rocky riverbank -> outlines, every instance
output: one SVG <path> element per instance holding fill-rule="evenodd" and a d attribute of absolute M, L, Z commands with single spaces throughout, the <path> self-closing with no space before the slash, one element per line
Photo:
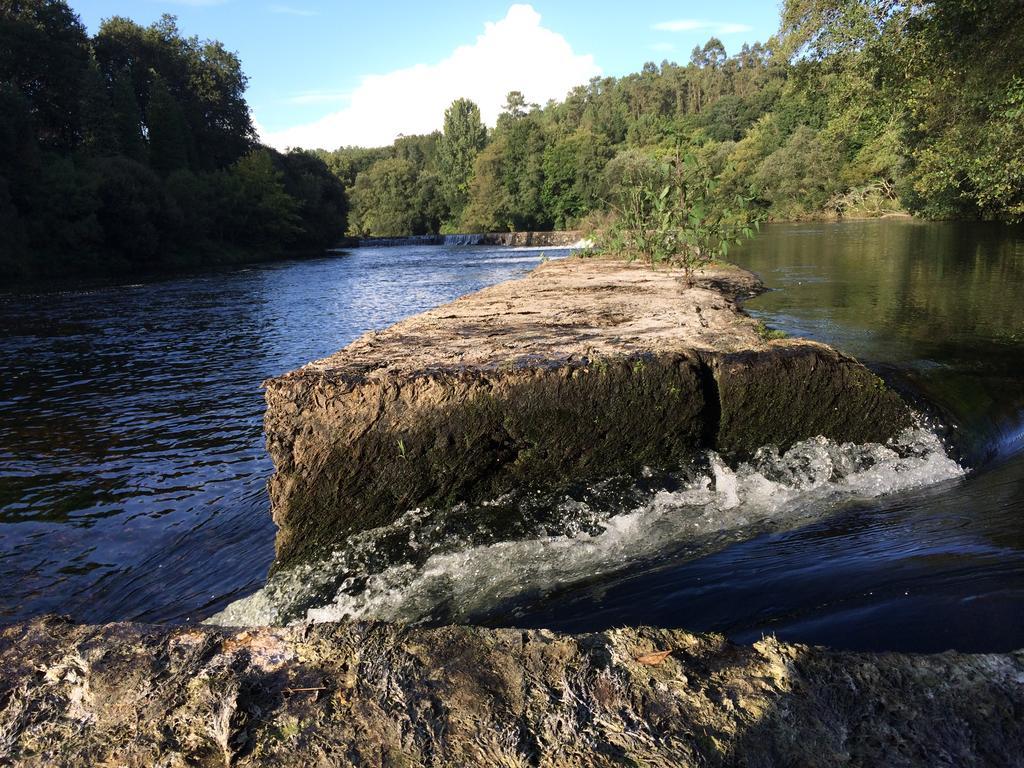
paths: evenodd
<path fill-rule="evenodd" d="M 409 509 L 491 499 L 511 491 L 552 490 L 563 485 L 653 469 L 672 471 L 710 448 L 731 459 L 744 458 L 767 443 L 783 447 L 815 435 L 851 442 L 884 442 L 912 422 L 907 406 L 862 365 L 826 346 L 802 340 L 772 339 L 735 302 L 762 289 L 756 276 L 734 267 L 711 268 L 691 287 L 675 272 L 596 258 L 571 258 L 544 264 L 527 277 L 488 288 L 360 338 L 336 354 L 266 382 L 266 442 L 276 470 L 269 487 L 277 535 L 277 567 L 329 550 L 355 531 L 387 524 Z"/>
<path fill-rule="evenodd" d="M 454 627 L 430 629 L 363 623 L 235 630 L 117 624 L 87 628 L 51 617 L 0 629 L 0 764 L 26 766 L 790 766 L 1020 766 L 1024 750 L 1024 654 L 961 655 L 854 654 L 764 640 L 749 647 L 736 646 L 715 635 L 637 628 L 574 636 L 546 632 Z"/>

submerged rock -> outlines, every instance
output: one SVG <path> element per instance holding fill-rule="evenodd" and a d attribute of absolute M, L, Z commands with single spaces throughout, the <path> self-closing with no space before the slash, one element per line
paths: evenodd
<path fill-rule="evenodd" d="M 408 509 L 492 499 L 512 490 L 547 490 L 643 469 L 674 470 L 708 449 L 729 458 L 744 458 L 765 444 L 783 448 L 818 434 L 838 441 L 885 442 L 912 423 L 908 406 L 859 363 L 824 345 L 801 340 L 767 340 L 760 325 L 737 309 L 736 299 L 762 289 L 755 276 L 732 266 L 710 269 L 690 288 L 678 272 L 607 260 L 572 258 L 545 264 L 524 279 L 488 288 L 361 338 L 330 357 L 266 382 L 266 442 L 276 470 L 269 486 L 274 519 L 279 528 L 275 568 L 330 550 L 352 532 L 390 523 Z"/>
<path fill-rule="evenodd" d="M 239 630 L 131 625 L 79 626 L 52 617 L 0 629 L 0 764 L 28 766 L 356 766 L 705 766 L 1019 766 L 1024 752 L 1024 654 L 932 655 L 843 653 L 766 639 L 747 648 L 731 644 L 719 636 L 640 628 L 581 635 L 454 626 L 432 629 L 361 623 Z"/>

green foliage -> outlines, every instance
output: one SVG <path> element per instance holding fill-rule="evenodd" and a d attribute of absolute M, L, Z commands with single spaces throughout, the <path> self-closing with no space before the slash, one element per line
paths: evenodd
<path fill-rule="evenodd" d="M 299 202 L 285 190 L 283 173 L 275 166 L 274 157 L 269 150 L 256 150 L 240 159 L 219 176 L 219 191 L 224 202 L 226 215 L 224 225 L 229 241 L 256 245 L 272 242 L 292 244 L 301 234 L 301 221 L 298 214 Z"/>
<path fill-rule="evenodd" d="M 555 227 L 560 229 L 576 226 L 582 217 L 600 205 L 603 171 L 611 155 L 602 138 L 586 128 L 581 128 L 546 145 L 542 166 L 543 175 L 542 202 Z"/>
<path fill-rule="evenodd" d="M 787 218 L 795 218 L 822 210 L 830 198 L 838 192 L 838 177 L 840 162 L 835 146 L 823 140 L 820 135 L 807 126 L 800 126 L 783 145 L 766 157 L 759 165 L 752 180 L 754 189 L 760 198 L 768 203 L 777 214 Z"/>
<path fill-rule="evenodd" d="M 287 154 L 272 153 L 275 166 L 281 174 L 285 192 L 297 202 L 297 212 L 301 221 L 301 227 L 294 245 L 302 249 L 315 250 L 335 243 L 347 219 L 348 203 L 344 187 L 315 153 L 294 150 Z"/>
<path fill-rule="evenodd" d="M 717 259 L 727 257 L 730 246 L 752 237 L 760 222 L 757 214 L 750 210 L 747 199 L 737 196 L 726 204 L 719 191 L 721 182 L 711 172 L 708 166 L 692 154 L 682 155 L 678 153 L 663 164 L 640 166 L 622 183 L 618 205 L 614 206 L 617 216 L 599 244 L 602 250 L 632 260 L 641 259 L 653 266 L 661 264 L 682 268 L 688 284 L 693 285 L 695 272 Z"/>
<path fill-rule="evenodd" d="M 81 151 L 87 155 L 99 156 L 117 154 L 120 146 L 110 92 L 104 77 L 94 58 L 90 58 L 83 74 L 80 97 L 81 135 Z"/>
<path fill-rule="evenodd" d="M 113 85 L 111 97 L 112 119 L 116 141 L 113 154 L 121 154 L 139 162 L 147 162 L 148 152 L 142 132 L 141 112 L 130 75 L 125 71 L 119 71 L 113 77 Z"/>
<path fill-rule="evenodd" d="M 788 0 L 783 13 L 784 45 L 813 76 L 840 85 L 839 103 L 830 104 L 831 128 L 845 118 L 848 125 L 860 127 L 836 133 L 859 151 L 851 166 L 860 173 L 845 172 L 845 180 L 854 187 L 876 177 L 894 184 L 902 202 L 912 210 L 930 217 L 1019 219 L 1024 198 L 1024 178 L 1019 171 L 1024 153 L 1024 138 L 1018 106 L 1024 61 L 1019 54 L 1019 42 L 1024 32 L 1024 15 L 1017 0 L 915 0 L 909 3 L 893 3 L 888 0 Z"/>
<path fill-rule="evenodd" d="M 92 39 L 64 0 L 0 0 L 0 222 L 4 229 L 0 268 L 16 276 L 209 261 L 219 253 L 322 248 L 347 229 L 355 234 L 393 235 L 602 225 L 611 204 L 662 232 L 659 258 L 684 264 L 719 250 L 713 238 L 690 242 L 677 198 L 704 199 L 706 217 L 689 226 L 714 230 L 720 213 L 724 244 L 726 222 L 748 216 L 787 219 L 826 215 L 869 216 L 904 210 L 932 217 L 1024 220 L 1024 59 L 1019 55 L 1024 23 L 1018 0 L 785 0 L 779 36 L 729 55 L 719 39 L 696 47 L 687 63 L 649 62 L 633 75 L 595 78 L 541 109 L 513 90 L 493 132 L 485 130 L 475 104 L 460 98 L 446 111 L 444 132 L 399 138 L 391 147 L 282 155 L 258 147 L 244 95 L 246 79 L 237 56 L 217 42 L 182 36 L 172 15 L 144 27 L 122 16 L 106 19 Z M 707 185 L 683 178 L 674 154 L 692 157 Z"/>
<path fill-rule="evenodd" d="M 348 230 L 352 236 L 392 234 L 426 234 L 439 232 L 449 217 L 449 210 L 441 186 L 443 178 L 438 169 L 441 153 L 442 133 L 401 137 L 390 147 L 376 148 L 343 147 L 331 152 L 320 150 L 312 154 L 329 169 L 341 183 L 346 204 L 351 207 Z"/>
<path fill-rule="evenodd" d="M 351 196 L 352 208 L 349 227 L 350 234 L 362 236 L 395 236 L 416 232 L 416 213 L 412 205 L 416 183 L 415 165 L 407 160 L 394 157 L 379 160 L 366 171 L 358 175 Z"/>
<path fill-rule="evenodd" d="M 61 0 L 0 0 L 0 228 L 0 267 L 5 277 L 26 278 L 102 271 L 115 272 L 281 253 L 285 249 L 320 249 L 334 242 L 344 230 L 347 209 L 343 185 L 316 156 L 299 153 L 286 156 L 256 147 L 249 111 L 243 97 L 246 80 L 237 57 L 217 42 L 182 37 L 173 17 L 165 16 L 147 28 L 118 16 L 104 21 L 97 35 L 90 40 L 74 12 Z"/>
<path fill-rule="evenodd" d="M 863 186 L 852 188 L 845 192 L 832 198 L 826 206 L 827 210 L 833 211 L 838 216 L 854 216 L 860 218 L 871 218 L 899 212 L 899 201 L 893 186 L 884 179 L 877 179 Z"/>
<path fill-rule="evenodd" d="M 511 200 L 503 183 L 503 163 L 506 152 L 507 138 L 503 134 L 496 137 L 478 156 L 474 164 L 474 171 L 470 186 L 470 198 L 462 217 L 461 226 L 465 231 L 474 232 L 497 231 L 508 228 L 509 215 L 512 205 Z"/>
<path fill-rule="evenodd" d="M 350 190 L 354 185 L 358 174 L 366 170 L 378 160 L 388 156 L 393 156 L 394 148 L 343 147 L 331 152 L 316 150 L 315 154 L 341 182 L 346 190 Z"/>
<path fill-rule="evenodd" d="M 528 103 L 521 92 L 511 92 L 488 145 L 477 155 L 468 181 L 460 169 L 451 182 L 469 193 L 460 220 L 453 214 L 445 228 L 460 224 L 463 230 L 572 227 L 605 209 L 609 200 L 618 200 L 621 172 L 642 157 L 657 157 L 679 145 L 703 161 L 720 181 L 714 193 L 720 205 L 741 195 L 771 219 L 798 219 L 825 215 L 870 216 L 908 209 L 932 217 L 1012 219 L 1024 218 L 1024 132 L 1021 128 L 1021 84 L 1024 80 L 1024 59 L 1019 55 L 1024 26 L 1019 0 L 787 0 L 779 36 L 728 55 L 720 39 L 695 48 L 688 63 L 646 63 L 639 72 L 620 78 L 596 78 L 542 109 Z M 446 171 L 424 165 L 416 174 L 437 174 L 444 188 Z"/>
<path fill-rule="evenodd" d="M 762 340 L 766 342 L 774 340 L 786 339 L 788 335 L 785 331 L 778 329 L 769 329 L 763 321 L 758 320 L 754 327 L 755 331 Z"/>
<path fill-rule="evenodd" d="M 166 82 L 159 74 L 154 73 L 150 84 L 148 104 L 146 116 L 150 153 L 150 163 L 154 170 L 164 175 L 173 171 L 189 167 L 189 130 L 180 106 L 168 89 Z"/>
<path fill-rule="evenodd" d="M 90 53 L 87 35 L 79 19 L 65 3 L 54 0 L 0 0 L 0 81 L 16 88 L 25 99 L 37 133 L 39 144 L 46 149 L 69 149 L 76 145 L 79 135 L 79 91 L 87 69 Z"/>

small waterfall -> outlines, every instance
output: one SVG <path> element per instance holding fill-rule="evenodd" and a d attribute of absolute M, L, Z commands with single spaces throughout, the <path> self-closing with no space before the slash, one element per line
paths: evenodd
<path fill-rule="evenodd" d="M 480 233 L 474 234 L 450 234 L 444 236 L 443 245 L 460 247 L 461 246 L 474 246 L 484 244 L 485 235 Z"/>
<path fill-rule="evenodd" d="M 852 503 L 920 488 L 963 476 L 964 470 L 947 455 L 938 437 L 923 428 L 908 429 L 889 445 L 838 443 L 819 437 L 798 443 L 783 453 L 774 448 L 761 448 L 750 461 L 731 467 L 715 453 L 678 476 L 674 489 L 593 483 L 584 498 L 538 494 L 440 510 L 414 509 L 387 525 L 353 534 L 344 546 L 332 554 L 276 573 L 260 591 L 234 602 L 205 623 L 232 626 L 354 620 L 475 622 L 499 607 L 571 587 L 690 547 L 693 559 L 720 550 L 725 542 L 743 541 L 768 531 L 787 531 L 812 523 Z M 518 518 L 521 533 L 508 537 L 499 519 Z M 494 519 L 478 513 L 482 507 L 504 511 Z"/>

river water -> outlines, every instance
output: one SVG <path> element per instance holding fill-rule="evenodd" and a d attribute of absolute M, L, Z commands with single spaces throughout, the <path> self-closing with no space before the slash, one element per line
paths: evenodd
<path fill-rule="evenodd" d="M 680 476 L 617 479 L 558 498 L 495 500 L 523 520 L 515 535 L 481 526 L 479 510 L 411 510 L 394 526 L 360 535 L 328 560 L 263 585 L 274 535 L 263 485 L 271 469 L 262 445 L 260 380 L 331 353 L 363 332 L 532 268 L 539 251 L 433 246 L 355 250 L 346 255 L 142 283 L 0 296 L 0 621 L 56 610 L 86 621 L 202 619 L 279 621 L 353 616 L 430 622 L 452 620 L 588 631 L 632 622 L 720 631 L 745 641 L 771 631 L 784 638 L 851 648 L 1001 650 L 1024 646 L 1024 386 L 1024 233 L 999 227 L 884 221 L 771 226 L 734 256 L 774 289 L 746 306 L 770 326 L 826 341 L 860 357 L 919 402 L 931 426 L 905 435 L 895 446 L 843 446 L 812 440 L 783 456 L 767 451 L 752 464 L 729 468 L 714 456 Z"/>

